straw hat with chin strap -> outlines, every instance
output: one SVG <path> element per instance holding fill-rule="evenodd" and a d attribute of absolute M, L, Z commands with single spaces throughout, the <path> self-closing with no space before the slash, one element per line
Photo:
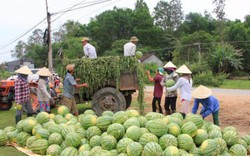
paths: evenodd
<path fill-rule="evenodd" d="M 192 74 L 192 72 L 190 71 L 186 65 L 182 65 L 181 67 L 176 70 L 176 73 L 185 74 Z"/>
<path fill-rule="evenodd" d="M 207 98 L 212 95 L 212 90 L 202 85 L 199 86 L 199 87 L 194 90 L 192 94 L 194 98 L 200 99 L 204 99 Z"/>
<path fill-rule="evenodd" d="M 174 69 L 178 68 L 170 61 L 165 65 L 164 66 L 163 68 L 166 68 L 164 69 L 169 68 L 176 68 Z"/>
<path fill-rule="evenodd" d="M 138 42 L 139 41 L 137 37 L 136 36 L 132 36 L 130 40 L 132 42 Z"/>
<path fill-rule="evenodd" d="M 36 74 L 40 76 L 52 76 L 52 74 L 49 70 L 48 68 L 44 67 L 40 69 Z"/>
<path fill-rule="evenodd" d="M 23 66 L 15 71 L 15 73 L 27 75 L 29 75 L 33 74 L 31 71 L 28 67 L 29 66 L 24 65 L 26 66 Z"/>

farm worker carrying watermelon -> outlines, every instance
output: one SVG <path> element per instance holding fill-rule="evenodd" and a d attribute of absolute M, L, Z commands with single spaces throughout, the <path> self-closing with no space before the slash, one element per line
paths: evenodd
<path fill-rule="evenodd" d="M 45 67 L 43 68 L 42 68 L 35 74 L 39 75 L 38 85 L 37 92 L 37 96 L 40 107 L 40 112 L 47 111 L 45 112 L 50 112 L 50 106 L 49 102 L 52 101 L 50 102 L 54 103 L 54 99 L 51 96 L 49 92 L 50 92 L 49 81 L 48 82 L 48 77 L 52 76 L 52 73 Z"/>
<path fill-rule="evenodd" d="M 82 40 L 83 50 L 86 58 L 92 58 L 90 59 L 97 58 L 97 55 L 95 47 L 89 43 L 89 38 L 88 37 L 84 37 Z"/>
<path fill-rule="evenodd" d="M 171 87 L 167 87 L 167 91 L 170 92 L 177 90 L 179 88 L 180 88 L 180 92 L 181 104 L 182 104 L 181 108 L 181 112 L 184 118 L 185 118 L 186 114 L 190 113 L 190 104 L 192 96 L 191 97 L 192 81 L 191 74 L 192 72 L 188 69 L 186 65 L 182 65 L 181 67 L 176 70 L 176 73 L 179 73 L 181 76 L 178 80 L 175 85 Z"/>
<path fill-rule="evenodd" d="M 213 115 L 213 120 L 214 124 L 218 125 L 219 127 L 219 113 L 220 105 L 218 100 L 216 97 L 212 96 L 212 90 L 202 85 L 201 84 L 198 88 L 193 91 L 193 95 L 191 95 L 195 98 L 194 100 L 194 104 L 192 109 L 192 113 L 195 115 L 199 107 L 200 102 L 202 104 L 202 108 L 200 114 L 203 118 L 204 118 L 211 114 Z"/>
<path fill-rule="evenodd" d="M 27 111 L 27 115 L 28 117 L 33 115 L 33 110 L 30 101 L 30 91 L 28 79 L 27 80 L 28 75 L 33 74 L 30 69 L 26 66 L 24 66 L 15 71 L 18 75 L 17 79 L 15 81 L 15 101 L 17 105 L 16 116 L 15 115 L 16 123 L 18 123 L 21 119 L 21 117 L 23 112 L 23 108 L 24 106 Z"/>
<path fill-rule="evenodd" d="M 137 37 L 134 36 L 130 38 L 130 42 L 129 42 L 124 45 L 124 56 L 135 56 L 136 46 L 137 42 L 139 41 Z"/>
<path fill-rule="evenodd" d="M 163 74 L 164 72 L 163 68 L 158 68 L 156 72 L 156 74 L 154 78 L 152 78 L 149 71 L 146 71 L 146 73 L 150 82 L 154 82 L 154 90 L 153 94 L 152 109 L 153 112 L 156 112 L 156 108 L 159 108 L 159 113 L 162 113 L 162 109 L 160 103 L 161 105 L 161 99 L 163 92 L 163 88 L 160 83 L 161 82 L 163 78 Z"/>
<path fill-rule="evenodd" d="M 175 73 L 176 67 L 170 60 L 163 68 L 167 73 L 162 80 L 161 83 L 162 86 L 171 87 L 176 83 L 179 77 L 178 74 Z M 166 95 L 165 99 L 165 103 L 164 108 L 165 106 L 166 115 L 169 115 L 176 112 L 176 108 L 177 92 L 176 90 L 171 92 L 168 92 L 166 89 L 165 95 Z M 170 109 L 171 106 L 171 111 Z"/>
<path fill-rule="evenodd" d="M 66 67 L 67 73 L 64 80 L 63 85 L 63 103 L 66 107 L 67 106 L 71 113 L 77 116 L 78 116 L 78 110 L 76 106 L 76 103 L 74 97 L 75 87 L 77 88 L 84 87 L 88 87 L 88 83 L 78 84 L 77 83 L 73 75 L 74 75 L 74 65 L 72 64 L 68 64 Z"/>

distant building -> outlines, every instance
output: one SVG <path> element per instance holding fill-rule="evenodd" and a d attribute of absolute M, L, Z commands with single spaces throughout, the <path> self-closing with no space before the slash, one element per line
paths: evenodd
<path fill-rule="evenodd" d="M 23 58 L 19 60 L 16 60 L 4 63 L 6 64 L 6 69 L 11 72 L 15 71 L 15 70 L 20 68 L 21 66 L 26 65 L 31 69 L 34 68 L 34 63 L 33 59 Z"/>
<path fill-rule="evenodd" d="M 159 59 L 161 58 L 158 58 L 155 54 L 149 53 L 145 54 L 144 53 L 141 59 L 140 58 L 141 63 L 155 63 L 160 67 L 164 66 L 163 65 L 163 62 Z"/>

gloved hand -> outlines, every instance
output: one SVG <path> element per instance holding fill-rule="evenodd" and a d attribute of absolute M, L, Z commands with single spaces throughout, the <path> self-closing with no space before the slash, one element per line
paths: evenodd
<path fill-rule="evenodd" d="M 17 103 L 16 109 L 18 110 L 22 110 L 22 104 Z"/>
<path fill-rule="evenodd" d="M 55 102 L 53 97 L 50 98 L 50 103 L 54 104 Z"/>

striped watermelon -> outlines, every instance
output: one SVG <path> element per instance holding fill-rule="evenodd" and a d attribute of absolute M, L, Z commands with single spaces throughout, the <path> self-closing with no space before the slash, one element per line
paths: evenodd
<path fill-rule="evenodd" d="M 7 134 L 9 132 L 15 131 L 16 129 L 16 128 L 12 126 L 8 126 L 2 130 L 5 132 L 3 133 Z"/>
<path fill-rule="evenodd" d="M 141 133 L 141 129 L 139 127 L 135 126 L 133 126 L 129 127 L 126 131 L 126 133 L 127 137 L 135 141 L 138 141 L 142 134 Z"/>
<path fill-rule="evenodd" d="M 118 123 L 122 124 L 129 118 L 127 113 L 124 111 L 118 111 L 120 112 L 116 112 L 113 116 L 113 123 Z"/>
<path fill-rule="evenodd" d="M 159 140 L 159 144 L 161 145 L 162 149 L 165 149 L 170 146 L 176 146 L 176 148 L 178 144 L 177 140 L 173 135 L 169 134 L 166 134 L 162 136 Z"/>
<path fill-rule="evenodd" d="M 232 126 L 227 126 L 223 129 L 222 133 L 225 133 L 227 131 L 233 131 L 237 133 L 238 133 L 236 128 Z"/>
<path fill-rule="evenodd" d="M 168 117 L 169 120 L 170 120 L 170 122 L 178 124 L 181 127 L 183 126 L 183 121 L 181 119 L 173 117 L 170 118 Z M 166 117 L 167 118 L 167 117 Z"/>
<path fill-rule="evenodd" d="M 211 130 L 208 134 L 210 139 L 218 138 L 222 138 L 222 134 L 221 131 L 217 130 L 218 129 L 215 129 Z"/>
<path fill-rule="evenodd" d="M 142 135 L 139 140 L 139 143 L 144 146 L 148 143 L 150 142 L 154 142 L 158 143 L 158 139 L 157 136 L 151 133 L 146 133 Z"/>
<path fill-rule="evenodd" d="M 85 111 L 84 114 L 85 115 L 96 115 L 96 114 L 93 110 L 89 109 Z"/>
<path fill-rule="evenodd" d="M 215 155 L 219 154 L 216 152 L 218 151 L 217 148 L 218 145 L 216 140 L 212 139 L 208 139 L 206 140 L 202 143 L 200 147 L 201 151 L 201 154 L 206 155 Z"/>
<path fill-rule="evenodd" d="M 0 147 L 3 146 L 5 146 L 8 141 L 8 138 L 6 134 L 3 130 L 0 130 Z"/>
<path fill-rule="evenodd" d="M 103 150 L 101 146 L 96 146 L 92 148 L 91 151 L 91 156 L 94 155 L 96 154 L 94 153 L 98 153 L 96 152 Z"/>
<path fill-rule="evenodd" d="M 30 136 L 26 141 L 26 147 L 30 149 L 32 144 L 35 140 L 36 140 L 38 139 L 34 136 Z"/>
<path fill-rule="evenodd" d="M 143 156 L 161 156 L 162 154 L 162 149 L 161 147 L 158 143 L 154 142 L 151 142 L 147 143 L 144 147 L 143 152 Z"/>
<path fill-rule="evenodd" d="M 82 144 L 79 148 L 79 153 L 85 151 L 90 151 L 91 150 L 91 146 L 88 144 Z"/>
<path fill-rule="evenodd" d="M 64 118 L 68 121 L 73 118 L 77 118 L 73 115 L 74 114 L 68 113 L 64 115 Z"/>
<path fill-rule="evenodd" d="M 37 123 L 43 124 L 44 123 L 48 122 L 50 119 L 50 115 L 46 112 L 39 112 L 41 113 L 37 114 L 36 119 Z"/>
<path fill-rule="evenodd" d="M 63 141 L 63 139 L 60 133 L 53 133 L 49 136 L 48 141 L 49 145 L 55 144 L 60 145 Z"/>
<path fill-rule="evenodd" d="M 102 114 L 102 116 L 106 116 L 105 115 L 113 117 L 114 113 L 111 111 L 106 110 L 106 112 L 105 110 Z"/>
<path fill-rule="evenodd" d="M 177 136 L 181 134 L 181 129 L 178 124 L 175 123 L 171 123 L 167 125 L 168 131 L 168 133 L 173 135 L 177 137 Z"/>
<path fill-rule="evenodd" d="M 92 137 L 91 138 L 89 141 L 89 145 L 92 147 L 96 146 L 100 146 L 101 144 L 101 136 L 97 135 L 96 135 Z"/>
<path fill-rule="evenodd" d="M 140 127 L 140 123 L 137 117 L 132 117 L 128 119 L 123 123 L 125 129 L 127 129 L 131 126 L 135 126 Z"/>
<path fill-rule="evenodd" d="M 182 122 L 183 120 L 183 115 L 180 113 L 176 112 L 176 113 L 171 114 L 171 117 L 177 118 L 181 120 Z"/>
<path fill-rule="evenodd" d="M 63 123 L 67 123 L 67 119 L 66 119 L 61 115 L 56 115 L 54 118 L 55 123 L 59 124 Z"/>
<path fill-rule="evenodd" d="M 90 115 L 86 115 L 81 118 L 80 117 L 80 122 L 82 126 L 84 129 L 88 129 L 89 127 L 94 126 L 96 125 L 97 117 L 94 115 L 88 114 Z"/>
<path fill-rule="evenodd" d="M 114 136 L 117 140 L 121 139 L 125 133 L 125 129 L 124 129 L 123 125 L 122 125 L 118 123 L 114 123 L 110 125 L 107 130 L 107 134 L 110 135 Z"/>
<path fill-rule="evenodd" d="M 147 118 L 143 116 L 139 116 L 138 118 L 140 125 L 140 127 L 145 127 L 146 121 L 147 123 Z"/>
<path fill-rule="evenodd" d="M 89 139 L 94 136 L 97 135 L 99 135 L 100 136 L 102 132 L 101 131 L 97 126 L 91 126 L 93 127 L 89 127 L 86 131 L 86 135 L 87 139 Z"/>
<path fill-rule="evenodd" d="M 117 141 L 114 136 L 110 135 L 105 135 L 107 136 L 103 136 L 101 139 L 101 145 L 103 149 L 107 150 L 111 150 L 116 148 Z"/>
<path fill-rule="evenodd" d="M 127 153 L 128 156 L 141 156 L 143 148 L 143 147 L 140 143 L 136 142 L 132 142 L 128 144 L 126 149 Z"/>
<path fill-rule="evenodd" d="M 148 121 L 150 120 L 161 119 L 165 117 L 163 114 L 155 112 L 150 112 L 145 115 L 145 116 Z"/>
<path fill-rule="evenodd" d="M 71 132 L 75 132 L 75 130 L 74 126 L 70 125 L 68 126 L 66 126 L 62 127 L 62 129 L 61 134 L 64 139 L 66 138 L 67 134 Z"/>
<path fill-rule="evenodd" d="M 91 152 L 89 151 L 83 151 L 79 152 L 79 155 L 77 156 L 91 156 Z"/>
<path fill-rule="evenodd" d="M 67 106 L 63 105 L 62 105 L 58 107 L 57 112 L 58 114 L 64 116 L 70 112 Z"/>
<path fill-rule="evenodd" d="M 81 139 L 81 137 L 75 132 L 71 132 L 67 134 L 65 140 L 67 144 L 67 145 L 77 148 L 82 144 Z"/>
<path fill-rule="evenodd" d="M 55 124 L 52 125 L 47 128 L 47 130 L 51 133 L 61 133 L 62 129 L 59 125 Z"/>
<path fill-rule="evenodd" d="M 37 140 L 36 140 L 32 143 L 30 148 L 32 151 L 33 152 L 37 154 L 45 155 L 46 153 L 46 151 L 49 145 L 47 140 L 43 139 L 39 139 Z"/>
<path fill-rule="evenodd" d="M 156 120 L 151 120 L 146 123 L 146 128 L 152 133 L 159 137 L 160 137 L 167 133 L 168 131 L 167 124 L 165 124 L 165 122 L 161 119 L 154 119 Z"/>
<path fill-rule="evenodd" d="M 228 150 L 226 142 L 221 138 L 215 138 L 214 140 L 216 141 L 218 146 L 217 145 L 218 150 L 217 148 L 218 152 L 218 153 L 222 154 L 225 150 Z"/>
<path fill-rule="evenodd" d="M 186 116 L 184 122 L 193 122 L 195 124 L 197 128 L 201 128 L 203 126 L 204 122 L 203 118 L 202 117 L 202 116 L 195 114 L 189 114 L 187 115 Z"/>
<path fill-rule="evenodd" d="M 122 140 L 121 138 L 117 144 L 116 148 L 119 153 L 126 153 L 126 149 L 127 145 L 131 143 L 132 141 L 133 143 L 133 140 L 129 138 L 122 138 Z"/>
<path fill-rule="evenodd" d="M 106 115 L 105 116 L 101 116 L 97 118 L 96 125 L 98 127 L 103 131 L 106 131 L 109 125 L 111 125 L 113 121 L 113 117 Z"/>
<path fill-rule="evenodd" d="M 60 154 L 62 150 L 60 146 L 56 144 L 52 144 L 54 145 L 50 145 L 47 149 L 46 152 L 46 155 L 53 156 L 59 156 L 59 154 Z"/>
<path fill-rule="evenodd" d="M 60 154 L 60 156 L 77 156 L 78 154 L 78 152 L 76 148 L 72 147 L 68 147 L 64 149 Z"/>
<path fill-rule="evenodd" d="M 198 129 L 196 134 L 194 138 L 194 143 L 198 146 L 200 146 L 202 142 L 208 139 L 208 135 L 206 131 L 202 129 Z"/>
<path fill-rule="evenodd" d="M 16 143 L 16 138 L 18 134 L 18 131 L 16 130 L 14 131 L 9 132 L 5 135 L 8 137 L 9 142 L 14 143 Z"/>
<path fill-rule="evenodd" d="M 127 110 L 126 113 L 127 113 L 129 117 L 139 117 L 140 115 L 140 113 L 136 110 L 130 109 L 132 110 Z"/>
<path fill-rule="evenodd" d="M 43 128 L 39 129 L 38 129 L 35 136 L 36 136 L 37 139 L 42 139 L 43 138 L 44 139 L 48 139 L 50 135 L 49 131 Z"/>
<path fill-rule="evenodd" d="M 236 156 L 247 156 L 247 151 L 244 147 L 244 146 L 240 144 L 237 144 L 233 145 L 231 148 L 230 146 L 229 152 L 231 155 Z"/>
<path fill-rule="evenodd" d="M 250 135 L 244 135 L 241 137 L 249 146 L 250 144 Z"/>
<path fill-rule="evenodd" d="M 182 135 L 183 134 L 187 134 L 191 136 L 192 137 L 194 137 L 196 135 L 197 131 L 197 126 L 192 122 L 187 122 L 184 124 L 183 125 L 181 128 Z"/>
<path fill-rule="evenodd" d="M 141 129 L 140 127 L 141 133 L 142 134 L 149 133 L 149 130 L 143 127 Z"/>
<path fill-rule="evenodd" d="M 193 144 L 194 144 L 193 140 L 191 136 L 187 134 L 182 134 L 178 136 L 177 139 L 178 143 L 178 147 L 181 149 L 187 150 L 187 151 L 191 149 Z"/>
<path fill-rule="evenodd" d="M 27 139 L 30 137 L 30 134 L 29 134 L 25 132 L 22 132 L 18 133 L 16 138 L 16 142 L 18 146 L 24 147 L 26 144 Z"/>
<path fill-rule="evenodd" d="M 164 156 L 179 156 L 179 151 L 177 147 L 175 146 L 169 146 L 164 150 L 163 155 Z"/>
<path fill-rule="evenodd" d="M 229 147 L 237 143 L 237 142 L 239 138 L 238 134 L 236 133 L 238 132 L 232 131 L 227 131 L 223 133 L 223 137 L 222 137 L 225 141 Z"/>

